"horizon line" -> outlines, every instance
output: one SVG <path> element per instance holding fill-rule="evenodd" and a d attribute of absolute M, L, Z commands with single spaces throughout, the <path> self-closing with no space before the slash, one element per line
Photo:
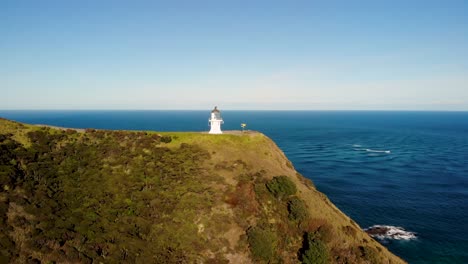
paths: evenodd
<path fill-rule="evenodd" d="M 338 112 L 376 112 L 468 112 L 468 110 L 461 110 L 439 109 L 435 110 L 427 109 L 228 109 L 230 108 L 224 109 L 220 111 L 281 111 L 303 111 Z M 205 109 L 0 109 L 0 111 L 212 111 L 207 108 Z"/>

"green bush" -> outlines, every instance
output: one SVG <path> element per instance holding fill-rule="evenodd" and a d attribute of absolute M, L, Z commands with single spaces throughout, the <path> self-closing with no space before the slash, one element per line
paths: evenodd
<path fill-rule="evenodd" d="M 324 264 L 329 263 L 328 255 L 328 251 L 325 244 L 321 241 L 316 239 L 312 234 L 306 233 L 304 240 L 304 244 L 300 257 L 301 262 L 305 264 Z"/>
<path fill-rule="evenodd" d="M 291 220 L 296 221 L 301 221 L 306 219 L 308 215 L 306 206 L 302 200 L 296 197 L 292 197 L 288 202 L 288 210 L 289 214 L 288 216 Z"/>
<path fill-rule="evenodd" d="M 277 176 L 273 178 L 273 179 L 266 183 L 266 185 L 269 191 L 277 198 L 281 199 L 281 198 L 290 196 L 295 194 L 297 190 L 295 184 L 286 176 Z"/>
<path fill-rule="evenodd" d="M 160 142 L 166 143 L 170 143 L 172 140 L 171 136 L 162 136 L 160 140 L 162 141 Z"/>
<path fill-rule="evenodd" d="M 267 261 L 272 260 L 275 254 L 277 243 L 277 239 L 276 234 L 269 230 L 257 227 L 251 227 L 247 232 L 249 246 L 252 254 L 255 259 Z"/>

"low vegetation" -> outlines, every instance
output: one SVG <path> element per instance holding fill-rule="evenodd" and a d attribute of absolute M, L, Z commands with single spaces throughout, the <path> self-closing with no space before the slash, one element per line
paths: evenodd
<path fill-rule="evenodd" d="M 304 234 L 304 246 L 301 250 L 300 255 L 300 260 L 305 264 L 325 264 L 330 262 L 328 254 L 328 250 L 325 244 L 320 240 L 309 233 Z"/>
<path fill-rule="evenodd" d="M 297 189 L 294 183 L 286 176 L 275 176 L 272 180 L 268 181 L 266 185 L 269 191 L 277 198 L 281 199 L 285 197 L 288 197 L 295 194 L 297 190 Z"/>
<path fill-rule="evenodd" d="M 217 136 L 193 133 L 166 133 L 93 130 L 81 131 L 30 126 L 0 119 L 0 263 L 235 263 L 251 261 L 261 263 L 357 263 L 403 262 L 364 233 L 328 201 L 325 196 L 314 189 L 312 184 L 297 174 L 274 143 L 260 133 Z"/>
<path fill-rule="evenodd" d="M 288 213 L 289 219 L 293 220 L 294 221 L 303 221 L 307 219 L 308 217 L 308 212 L 304 202 L 300 199 L 296 197 L 294 197 L 289 200 L 287 205 L 288 207 Z"/>
<path fill-rule="evenodd" d="M 268 229 L 268 228 L 253 227 L 247 230 L 248 240 L 253 257 L 257 260 L 262 260 L 268 262 L 272 261 L 274 259 L 277 249 L 277 236 L 275 232 Z"/>

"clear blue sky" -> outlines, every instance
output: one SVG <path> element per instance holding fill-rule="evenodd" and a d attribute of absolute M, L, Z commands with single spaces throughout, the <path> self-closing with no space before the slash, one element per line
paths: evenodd
<path fill-rule="evenodd" d="M 223 109 L 362 109 L 415 110 L 468 110 L 468 1 L 371 0 L 367 1 L 252 1 L 227 0 L 153 1 L 45 1 L 2 0 L 0 4 L 0 109 L 209 109 L 216 105 Z"/>

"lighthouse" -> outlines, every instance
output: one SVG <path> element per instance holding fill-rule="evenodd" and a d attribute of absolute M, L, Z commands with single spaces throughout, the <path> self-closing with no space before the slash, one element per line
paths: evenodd
<path fill-rule="evenodd" d="M 211 127 L 209 134 L 222 134 L 221 128 L 221 124 L 224 123 L 221 117 L 220 112 L 217 108 L 216 105 L 215 107 L 211 112 L 211 116 L 209 120 L 209 123 Z"/>

